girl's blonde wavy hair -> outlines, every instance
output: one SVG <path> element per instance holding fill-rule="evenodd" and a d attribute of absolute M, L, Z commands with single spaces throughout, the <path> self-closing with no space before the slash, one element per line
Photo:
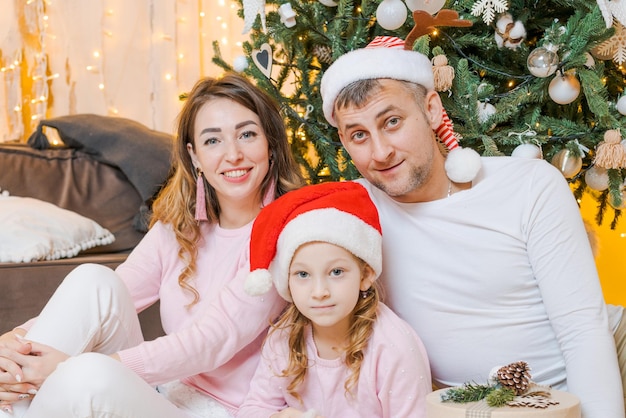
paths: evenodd
<path fill-rule="evenodd" d="M 367 347 L 377 316 L 377 310 L 380 298 L 380 291 L 375 280 L 371 287 L 366 293 L 366 297 L 359 297 L 354 309 L 351 314 L 351 325 L 349 329 L 349 343 L 345 350 L 345 363 L 351 373 L 344 384 L 345 396 L 354 395 L 352 391 L 357 385 L 360 375 L 360 369 L 364 356 L 364 352 Z M 290 395 L 302 402 L 297 390 L 298 386 L 304 382 L 309 363 L 306 346 L 306 327 L 311 323 L 309 319 L 302 315 L 294 304 L 290 303 L 280 317 L 270 328 L 270 333 L 288 330 L 289 334 L 288 343 L 290 348 L 288 365 L 286 369 L 282 371 L 281 377 L 293 377 L 286 389 Z M 353 256 L 361 266 L 361 278 L 365 277 L 367 271 L 372 269 L 367 263 L 357 257 Z"/>
<path fill-rule="evenodd" d="M 268 191 L 274 189 L 274 198 L 303 185 L 303 178 L 290 150 L 283 119 L 278 106 L 273 99 L 242 76 L 232 73 L 219 78 L 204 78 L 198 81 L 188 95 L 178 118 L 176 141 L 173 149 L 172 164 L 168 180 L 157 196 L 152 206 L 151 226 L 158 222 L 170 225 L 180 246 L 178 256 L 186 262 L 186 266 L 181 272 L 178 279 L 179 285 L 193 295 L 192 305 L 198 302 L 200 295 L 188 282 L 196 273 L 197 248 L 196 244 L 201 238 L 199 225 L 195 218 L 195 204 L 206 204 L 209 223 L 219 222 L 220 208 L 214 188 L 204 180 L 206 195 L 206 202 L 196 202 L 196 185 L 197 175 L 187 148 L 189 143 L 195 151 L 194 130 L 196 115 L 205 103 L 218 98 L 227 98 L 245 107 L 258 115 L 269 146 L 270 168 L 261 186 L 259 196 L 265 196 Z"/>

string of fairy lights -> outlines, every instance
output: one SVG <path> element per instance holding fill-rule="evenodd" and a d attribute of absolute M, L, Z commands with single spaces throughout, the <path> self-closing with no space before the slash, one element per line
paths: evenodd
<path fill-rule="evenodd" d="M 149 99 L 153 102 L 140 105 L 145 108 L 166 106 L 167 110 L 157 115 L 176 115 L 180 107 L 179 93 L 188 89 L 201 76 L 220 74 L 221 70 L 212 64 L 212 43 L 218 40 L 222 53 L 229 59 L 240 54 L 243 37 L 236 4 L 230 0 L 164 1 L 146 0 L 129 3 L 119 0 L 101 0 L 99 4 L 85 5 L 78 0 L 28 0 L 14 5 L 12 27 L 7 29 L 8 36 L 0 40 L 0 104 L 0 142 L 25 139 L 37 126 L 41 120 L 74 113 L 98 113 L 139 119 L 131 113 L 128 86 L 127 74 L 123 72 L 125 64 L 118 59 L 136 54 L 147 54 L 145 60 L 151 68 L 146 68 L 143 77 L 151 77 Z M 85 21 L 101 23 L 92 32 L 76 38 L 64 25 L 70 24 L 67 10 L 93 14 L 85 17 Z M 154 129 L 153 120 L 138 120 Z M 145 34 L 146 39 L 132 39 L 137 33 Z M 138 22 L 131 19 L 132 15 L 146 19 Z M 168 120 L 164 129 L 172 125 Z M 76 58 L 76 51 L 83 56 Z"/>

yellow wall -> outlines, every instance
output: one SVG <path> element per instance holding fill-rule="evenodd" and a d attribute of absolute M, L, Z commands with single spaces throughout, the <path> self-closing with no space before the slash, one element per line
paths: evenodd
<path fill-rule="evenodd" d="M 613 218 L 613 212 L 611 208 L 607 209 L 604 221 L 600 226 L 596 225 L 595 218 L 597 202 L 595 202 L 591 196 L 585 194 L 581 202 L 581 213 L 584 218 L 592 228 L 595 233 L 597 240 L 597 252 L 596 263 L 606 302 L 613 304 L 626 305 L 626 213 L 622 214 L 615 230 L 610 230 L 610 223 Z"/>

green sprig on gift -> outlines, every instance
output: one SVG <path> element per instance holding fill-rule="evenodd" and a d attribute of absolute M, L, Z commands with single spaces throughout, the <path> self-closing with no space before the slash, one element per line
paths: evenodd
<path fill-rule="evenodd" d="M 476 402 L 485 399 L 488 405 L 492 407 L 500 407 L 513 400 L 516 395 L 512 389 L 504 387 L 498 384 L 496 385 L 486 385 L 467 383 L 460 387 L 452 388 L 447 390 L 441 397 L 443 402 L 448 402 L 463 403 Z"/>
<path fill-rule="evenodd" d="M 500 407 L 504 406 L 515 398 L 515 396 L 523 394 L 528 388 L 529 383 L 531 382 L 530 369 L 526 362 L 521 361 L 499 368 L 493 376 L 494 384 L 488 384 L 466 383 L 463 386 L 451 388 L 444 392 L 441 397 L 443 402 L 450 402 L 461 403 L 476 402 L 485 399 L 486 403 L 491 407 Z"/>

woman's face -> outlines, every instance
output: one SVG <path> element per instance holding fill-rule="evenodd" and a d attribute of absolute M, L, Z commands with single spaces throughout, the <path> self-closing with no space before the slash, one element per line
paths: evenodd
<path fill-rule="evenodd" d="M 188 143 L 188 150 L 194 166 L 201 169 L 207 181 L 215 189 L 221 209 L 225 209 L 234 204 L 236 208 L 249 207 L 259 208 L 261 204 L 261 185 L 269 170 L 269 145 L 258 115 L 235 101 L 225 98 L 216 98 L 207 102 L 201 107 L 196 116 L 194 128 L 194 139 L 195 150 Z"/>

